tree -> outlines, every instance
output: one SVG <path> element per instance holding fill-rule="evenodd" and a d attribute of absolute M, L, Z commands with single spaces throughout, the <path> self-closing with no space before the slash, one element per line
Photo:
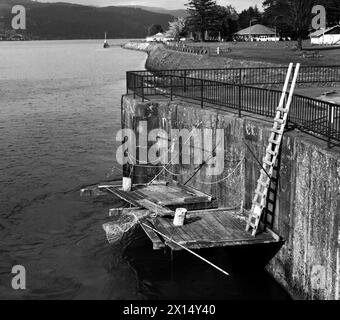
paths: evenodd
<path fill-rule="evenodd" d="M 312 18 L 312 9 L 315 4 L 321 0 L 266 0 L 263 4 L 265 8 L 265 15 L 267 19 L 271 20 L 273 24 L 275 23 L 274 18 L 276 21 L 280 20 L 280 28 L 292 33 L 292 36 L 298 40 L 298 47 L 301 51 L 303 39 L 308 36 Z"/>
<path fill-rule="evenodd" d="M 340 24 L 340 1 L 338 0 L 320 0 L 318 4 L 324 6 L 326 10 L 327 14 L 327 26 L 332 27 L 330 26 L 334 26 Z"/>
<path fill-rule="evenodd" d="M 154 24 L 150 26 L 148 30 L 148 36 L 152 36 L 158 33 L 163 33 L 163 29 L 161 25 L 158 24 Z"/>
<path fill-rule="evenodd" d="M 181 37 L 185 36 L 186 28 L 186 19 L 182 17 L 180 17 L 171 22 L 169 22 L 169 28 L 167 32 L 166 31 L 166 36 L 172 38 L 176 38 L 174 39 L 179 40 Z"/>
<path fill-rule="evenodd" d="M 239 17 L 234 7 L 230 6 L 225 7 L 221 6 L 217 6 L 217 11 L 219 15 L 220 29 L 221 36 L 224 38 L 231 39 L 233 34 L 239 29 L 239 26 L 238 21 Z"/>
<path fill-rule="evenodd" d="M 200 33 L 200 36 L 203 41 L 205 40 L 205 33 L 210 31 L 216 32 L 219 24 L 217 12 L 217 6 L 215 0 L 190 0 L 188 4 L 187 4 L 189 16 L 188 19 L 188 25 L 191 31 L 198 32 Z"/>
<path fill-rule="evenodd" d="M 258 22 L 256 23 L 262 23 L 262 15 L 257 6 L 253 7 L 249 7 L 248 9 L 242 11 L 239 15 L 239 24 L 241 29 L 244 29 L 249 27 L 250 23 L 250 21 L 255 20 Z"/>

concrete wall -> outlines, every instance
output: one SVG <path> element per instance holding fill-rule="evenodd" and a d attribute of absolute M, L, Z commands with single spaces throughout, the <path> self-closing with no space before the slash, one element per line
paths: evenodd
<path fill-rule="evenodd" d="M 338 150 L 329 151 L 324 143 L 317 139 L 295 131 L 285 133 L 283 142 L 278 195 L 274 220 L 274 230 L 286 239 L 286 244 L 268 266 L 268 270 L 287 290 L 294 298 L 309 299 L 339 299 L 340 229 L 339 221 L 340 215 L 340 154 Z M 240 119 L 235 114 L 209 109 L 201 109 L 197 106 L 179 101 L 170 102 L 163 100 L 142 103 L 129 97 L 124 97 L 122 101 L 124 127 L 136 128 L 139 120 L 146 120 L 150 128 L 162 128 L 168 131 L 172 128 L 224 128 L 225 166 L 224 173 L 217 177 L 208 177 L 204 167 L 190 184 L 217 197 L 220 206 L 227 207 L 239 206 L 243 200 L 246 208 L 250 207 L 257 180 L 259 176 L 259 165 L 245 144 L 251 149 L 258 159 L 262 160 L 268 141 L 271 124 L 270 119 L 256 119 L 244 116 Z M 177 174 L 174 178 L 181 182 L 185 181 L 195 169 L 194 165 L 184 166 L 176 165 L 169 169 Z M 218 181 L 232 173 L 237 159 L 245 159 L 240 167 L 228 180 Z M 151 169 L 149 173 L 149 178 L 156 171 Z"/>

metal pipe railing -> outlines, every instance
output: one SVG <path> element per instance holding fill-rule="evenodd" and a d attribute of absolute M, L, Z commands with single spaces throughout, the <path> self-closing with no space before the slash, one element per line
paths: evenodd
<path fill-rule="evenodd" d="M 147 71 L 127 72 L 127 91 L 129 94 L 133 92 L 133 97 L 140 96 L 143 101 L 157 95 L 168 96 L 172 101 L 175 96 L 179 97 L 189 99 L 200 104 L 201 108 L 208 104 L 214 107 L 234 109 L 241 118 L 243 112 L 251 113 L 268 117 L 273 117 L 281 95 L 282 91 L 251 86 L 244 80 L 244 76 L 249 69 L 239 69 L 224 69 L 227 70 L 233 70 L 232 74 L 236 76 L 239 83 L 230 83 L 222 81 L 214 80 L 203 77 L 203 71 L 207 74 L 212 75 L 211 70 L 225 70 L 223 69 L 177 70 L 164 70 L 153 73 Z M 291 125 L 303 131 L 314 135 L 328 142 L 330 147 L 332 143 L 340 141 L 340 105 L 318 100 L 295 94 L 293 97 L 291 108 L 288 120 Z M 261 75 L 261 68 L 254 68 L 257 77 Z M 311 80 L 302 74 L 301 81 Z M 315 73 L 314 67 L 309 67 Z M 287 68 L 280 68 L 281 72 Z M 271 69 L 265 68 L 266 72 Z"/>

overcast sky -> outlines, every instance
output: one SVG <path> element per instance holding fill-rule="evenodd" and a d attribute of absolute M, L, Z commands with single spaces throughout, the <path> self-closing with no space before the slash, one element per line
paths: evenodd
<path fill-rule="evenodd" d="M 147 6 L 158 7 L 168 9 L 175 9 L 184 8 L 184 4 L 188 2 L 188 0 L 37 0 L 40 2 L 62 2 L 75 3 L 87 5 L 103 6 L 116 5 L 142 5 Z M 225 5 L 231 4 L 239 11 L 247 8 L 250 6 L 258 5 L 259 8 L 262 9 L 262 4 L 263 0 L 220 0 L 216 1 L 220 4 Z"/>

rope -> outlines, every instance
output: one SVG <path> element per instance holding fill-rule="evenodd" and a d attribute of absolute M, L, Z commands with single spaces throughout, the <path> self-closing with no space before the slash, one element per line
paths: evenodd
<path fill-rule="evenodd" d="M 243 161 L 245 158 L 244 159 L 240 161 L 233 171 L 229 175 L 225 177 L 220 180 L 213 182 L 205 182 L 200 180 L 197 182 L 199 182 L 206 185 L 212 185 L 220 183 L 228 179 L 235 173 L 238 168 L 243 162 Z"/>
<path fill-rule="evenodd" d="M 151 184 L 163 173 L 164 169 L 160 171 L 149 183 L 149 185 Z M 185 144 L 191 139 L 191 135 L 189 135 L 188 139 L 183 143 Z M 170 165 L 171 163 L 172 165 L 172 157 L 170 161 L 166 166 L 166 167 Z M 202 120 L 199 124 L 199 125 L 202 124 Z M 176 153 L 176 154 L 177 155 L 179 152 Z"/>
<path fill-rule="evenodd" d="M 148 225 L 144 223 L 139 223 L 141 224 L 145 227 L 152 230 L 153 231 L 169 241 L 173 242 L 175 244 L 188 252 L 192 254 L 198 258 L 211 266 L 222 273 L 227 276 L 229 276 L 229 273 L 222 269 L 206 259 L 189 249 L 172 239 L 163 234 L 157 230 Z"/>

